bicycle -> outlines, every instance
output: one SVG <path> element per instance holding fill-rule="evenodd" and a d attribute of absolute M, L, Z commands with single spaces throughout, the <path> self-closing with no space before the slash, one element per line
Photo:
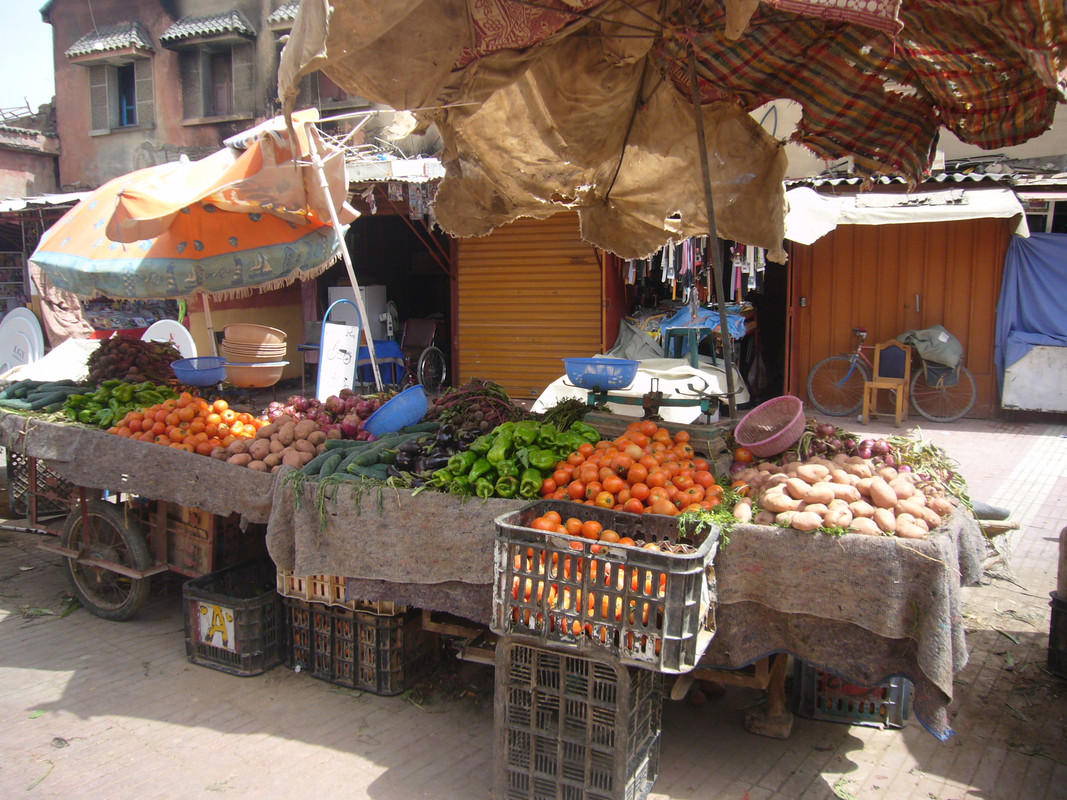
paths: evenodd
<path fill-rule="evenodd" d="M 828 416 L 844 416 L 859 412 L 863 402 L 864 383 L 871 379 L 873 364 L 865 351 L 872 351 L 874 346 L 863 344 L 869 332 L 863 327 L 854 327 L 853 334 L 859 339 L 853 352 L 826 357 L 818 362 L 809 373 L 807 384 L 807 394 L 812 406 Z M 961 418 L 974 407 L 977 396 L 976 383 L 972 373 L 962 364 L 953 370 L 920 359 L 922 366 L 914 372 L 909 389 L 911 406 L 923 417 L 933 422 L 952 422 Z M 950 381 L 953 375 L 959 376 L 956 381 Z"/>
<path fill-rule="evenodd" d="M 433 320 L 410 318 L 404 324 L 401 341 L 405 364 L 405 382 L 409 385 L 420 383 L 428 393 L 434 394 L 440 391 L 445 385 L 447 378 L 447 365 L 444 353 L 434 344 L 437 332 L 437 322 Z"/>

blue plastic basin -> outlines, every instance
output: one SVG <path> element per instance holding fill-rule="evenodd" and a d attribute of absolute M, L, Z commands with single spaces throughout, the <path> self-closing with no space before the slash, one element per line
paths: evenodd
<path fill-rule="evenodd" d="M 194 386 L 206 386 L 218 383 L 226 379 L 226 374 L 224 365 L 225 359 L 221 357 L 207 356 L 176 360 L 170 363 L 177 379 L 184 384 Z"/>
<path fill-rule="evenodd" d="M 401 392 L 384 404 L 367 418 L 363 428 L 375 436 L 379 437 L 417 423 L 422 420 L 428 409 L 428 402 L 424 389 L 421 385 L 415 385 Z"/>

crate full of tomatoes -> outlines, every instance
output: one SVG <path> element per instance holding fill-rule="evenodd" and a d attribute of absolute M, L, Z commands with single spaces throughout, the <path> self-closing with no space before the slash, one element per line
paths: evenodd
<path fill-rule="evenodd" d="M 695 667 L 715 632 L 716 585 L 713 563 L 718 548 L 720 529 L 711 523 L 689 531 L 677 517 L 655 514 L 636 514 L 567 501 L 543 500 L 497 517 L 494 550 L 494 586 L 491 630 L 502 635 L 518 634 L 538 637 L 544 642 L 590 652 L 606 650 L 627 664 L 668 673 L 685 672 Z"/>

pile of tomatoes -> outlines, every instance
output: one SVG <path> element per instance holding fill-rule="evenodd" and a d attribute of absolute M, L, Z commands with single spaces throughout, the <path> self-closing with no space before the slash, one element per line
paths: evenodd
<path fill-rule="evenodd" d="M 622 435 L 613 440 L 603 439 L 595 445 L 586 444 L 557 464 L 555 472 L 542 483 L 541 496 L 547 499 L 572 500 L 604 508 L 635 513 L 652 513 L 674 516 L 691 507 L 713 509 L 722 502 L 723 488 L 717 482 L 706 459 L 697 456 L 689 441 L 689 432 L 682 430 L 674 434 L 650 420 L 633 421 Z"/>
<path fill-rule="evenodd" d="M 577 517 L 570 517 L 565 520 L 558 511 L 550 510 L 531 521 L 530 527 L 536 530 L 558 533 L 589 539 L 601 543 L 592 545 L 590 552 L 595 555 L 603 551 L 603 544 L 618 544 L 658 551 L 663 548 L 660 542 L 637 542 L 631 537 L 621 535 L 615 530 L 606 527 L 597 520 L 583 520 Z M 571 549 L 585 551 L 581 543 L 572 542 Z M 527 556 L 533 558 L 531 549 Z"/>
<path fill-rule="evenodd" d="M 215 447 L 228 447 L 236 438 L 251 438 L 266 421 L 245 413 L 234 412 L 223 398 L 211 402 L 186 392 L 179 396 L 139 411 L 131 411 L 107 432 L 120 436 L 163 445 L 209 456 Z"/>

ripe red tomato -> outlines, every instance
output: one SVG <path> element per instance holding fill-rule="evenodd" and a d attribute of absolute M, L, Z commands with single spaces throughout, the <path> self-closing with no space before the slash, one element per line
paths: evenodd
<path fill-rule="evenodd" d="M 734 452 L 733 456 L 735 462 L 742 463 L 752 463 L 754 459 L 752 452 L 747 447 L 739 447 Z"/>

